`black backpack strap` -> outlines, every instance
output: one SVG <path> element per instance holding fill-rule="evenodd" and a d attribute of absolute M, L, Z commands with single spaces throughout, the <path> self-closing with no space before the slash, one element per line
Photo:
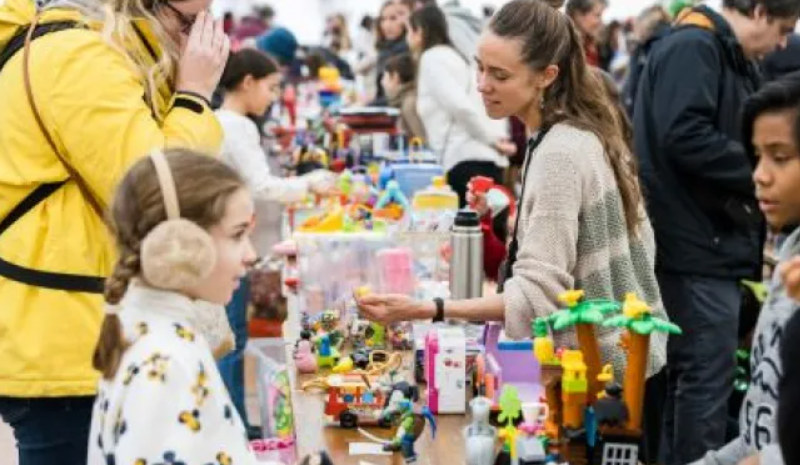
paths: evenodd
<path fill-rule="evenodd" d="M 104 289 L 104 278 L 99 277 L 41 271 L 19 266 L 4 260 L 0 257 L 0 276 L 18 282 L 31 286 L 73 292 L 102 293 Z M 64 185 L 66 181 L 54 183 L 47 183 L 39 186 L 21 202 L 0 222 L 0 236 L 17 221 Z M 24 47 L 28 29 L 24 28 L 14 36 L 0 53 L 0 71 L 11 58 Z M 54 32 L 81 27 L 77 21 L 63 21 L 44 24 L 37 26 L 33 33 L 32 40 Z"/>
<path fill-rule="evenodd" d="M 105 278 L 64 273 L 47 272 L 23 267 L 11 263 L 0 258 L 0 276 L 18 282 L 31 286 L 72 292 L 103 293 Z M 11 211 L 0 223 L 0 236 L 4 232 L 19 219 L 38 205 L 65 184 L 66 180 L 58 183 L 49 183 L 40 185 Z"/>
<path fill-rule="evenodd" d="M 27 32 L 29 28 L 23 27 L 8 43 L 6 47 L 0 52 L 0 71 L 4 68 L 5 64 L 18 52 L 24 47 Z M 49 34 L 65 30 L 85 27 L 76 21 L 58 21 L 38 25 L 34 31 L 32 38 L 34 40 Z"/>

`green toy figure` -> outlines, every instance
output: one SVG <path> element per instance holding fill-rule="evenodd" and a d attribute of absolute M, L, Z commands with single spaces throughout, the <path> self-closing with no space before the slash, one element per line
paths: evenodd
<path fill-rule="evenodd" d="M 501 411 L 498 417 L 498 423 L 508 423 L 499 431 L 499 436 L 503 441 L 503 447 L 496 460 L 494 465 L 508 465 L 515 462 L 516 454 L 516 442 L 518 431 L 513 422 L 521 415 L 521 407 L 522 407 L 517 388 L 512 385 L 504 385 L 499 401 Z"/>
<path fill-rule="evenodd" d="M 417 458 L 414 448 L 414 444 L 424 431 L 426 419 L 430 424 L 432 435 L 435 439 L 436 424 L 432 414 L 428 407 L 424 407 L 420 413 L 415 413 L 413 402 L 418 398 L 417 390 L 406 383 L 402 382 L 394 385 L 387 399 L 387 405 L 380 416 L 383 422 L 398 422 L 398 428 L 394 439 L 383 447 L 384 451 L 401 452 L 406 464 L 415 463 Z"/>

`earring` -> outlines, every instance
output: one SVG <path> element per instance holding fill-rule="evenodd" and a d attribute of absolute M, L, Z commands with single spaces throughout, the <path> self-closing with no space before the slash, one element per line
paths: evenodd
<path fill-rule="evenodd" d="M 544 110 L 545 106 L 545 98 L 543 93 L 540 97 L 540 105 L 539 105 L 541 110 Z"/>

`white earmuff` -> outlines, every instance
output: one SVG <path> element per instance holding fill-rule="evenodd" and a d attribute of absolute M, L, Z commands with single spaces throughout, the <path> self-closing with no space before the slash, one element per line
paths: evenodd
<path fill-rule="evenodd" d="M 216 263 L 216 251 L 213 240 L 205 230 L 195 223 L 180 217 L 180 208 L 177 196 L 177 191 L 170 167 L 164 154 L 159 151 L 151 153 L 150 158 L 154 165 L 168 218 L 151 230 L 143 240 L 141 252 L 142 273 L 145 280 L 151 285 L 162 289 L 179 291 L 196 286 L 211 274 Z"/>

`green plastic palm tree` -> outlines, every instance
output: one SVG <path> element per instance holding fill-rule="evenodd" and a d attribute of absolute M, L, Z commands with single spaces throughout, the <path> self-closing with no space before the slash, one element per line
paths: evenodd
<path fill-rule="evenodd" d="M 555 331 L 561 331 L 568 328 L 575 327 L 579 345 L 587 367 L 587 378 L 589 382 L 589 399 L 593 400 L 602 387 L 597 378 L 601 370 L 600 350 L 596 336 L 594 326 L 603 323 L 604 319 L 610 315 L 620 311 L 621 307 L 619 303 L 607 300 L 582 300 L 585 292 L 581 290 L 570 290 L 559 295 L 559 300 L 567 306 L 547 318 Z"/>
<path fill-rule="evenodd" d="M 504 386 L 498 403 L 501 411 L 498 417 L 498 423 L 508 422 L 501 433 L 505 441 L 505 446 L 513 459 L 516 455 L 515 444 L 516 442 L 517 430 L 514 425 L 514 421 L 521 415 L 521 401 L 516 387 L 512 385 L 506 384 Z"/>
<path fill-rule="evenodd" d="M 620 327 L 628 330 L 627 353 L 628 353 L 624 384 L 624 399 L 629 411 L 628 429 L 637 430 L 641 427 L 642 409 L 647 362 L 649 358 L 649 344 L 651 333 L 661 333 L 678 335 L 683 333 L 677 325 L 653 316 L 647 303 L 638 299 L 634 293 L 628 293 L 624 302 L 622 314 L 611 317 L 602 324 L 606 327 Z"/>

